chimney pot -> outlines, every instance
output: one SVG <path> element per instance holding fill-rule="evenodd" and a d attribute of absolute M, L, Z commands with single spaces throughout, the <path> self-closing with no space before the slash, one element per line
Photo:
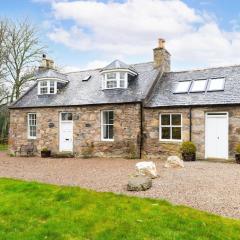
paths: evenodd
<path fill-rule="evenodd" d="M 159 38 L 158 41 L 159 44 L 159 48 L 165 48 L 165 39 Z"/>
<path fill-rule="evenodd" d="M 169 72 L 170 70 L 170 66 L 171 62 L 170 57 L 171 57 L 170 53 L 166 50 L 165 45 L 165 40 L 161 38 L 159 38 L 158 41 L 158 47 L 153 49 L 154 63 L 154 67 L 157 68 L 161 68 L 163 72 Z"/>

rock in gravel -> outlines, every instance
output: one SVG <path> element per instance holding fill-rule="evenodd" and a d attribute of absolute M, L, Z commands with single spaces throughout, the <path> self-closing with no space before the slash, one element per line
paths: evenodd
<path fill-rule="evenodd" d="M 155 163 L 154 163 L 151 161 L 146 161 L 142 162 L 138 162 L 136 165 L 137 174 L 139 175 L 146 176 L 153 178 L 156 178 L 158 176 L 157 173 L 156 167 Z"/>
<path fill-rule="evenodd" d="M 184 167 L 184 163 L 183 160 L 182 160 L 177 156 L 170 156 L 165 163 L 164 167 L 167 168 L 183 167 Z"/>
<path fill-rule="evenodd" d="M 127 190 L 130 191 L 144 191 L 152 187 L 152 179 L 148 177 L 142 176 L 136 176 L 129 179 L 127 186 Z"/>

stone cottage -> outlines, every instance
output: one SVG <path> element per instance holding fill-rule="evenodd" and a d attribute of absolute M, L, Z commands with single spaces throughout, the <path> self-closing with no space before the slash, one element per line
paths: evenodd
<path fill-rule="evenodd" d="M 127 65 L 117 59 L 104 68 L 63 74 L 56 70 L 52 61 L 44 57 L 35 78 L 35 84 L 20 98 L 10 106 L 10 121 L 9 144 L 10 150 L 17 151 L 22 145 L 33 144 L 36 148 L 37 154 L 46 147 L 56 154 L 65 153 L 71 153 L 77 156 L 144 158 L 165 158 L 170 155 L 178 155 L 180 144 L 184 141 L 193 141 L 197 147 L 197 155 L 199 159 L 210 158 L 229 159 L 233 157 L 235 147 L 240 141 L 240 95 L 240 66 L 222 67 L 188 71 L 172 72 L 170 68 L 170 54 L 166 49 L 164 40 L 159 38 L 159 46 L 153 50 L 154 62 Z"/>

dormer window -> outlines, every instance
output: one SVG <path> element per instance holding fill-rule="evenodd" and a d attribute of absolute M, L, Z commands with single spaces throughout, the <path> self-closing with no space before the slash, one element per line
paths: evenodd
<path fill-rule="evenodd" d="M 104 73 L 103 76 L 103 89 L 107 89 L 122 88 L 127 88 L 128 84 L 128 78 L 127 80 L 128 75 L 127 72 L 111 72 L 107 73 Z"/>
<path fill-rule="evenodd" d="M 101 70 L 102 78 L 102 89 L 114 89 L 118 88 L 124 89 L 128 88 L 129 82 L 130 81 L 134 78 L 133 77 L 137 76 L 137 72 L 136 71 L 133 67 L 126 64 L 118 60 L 115 60 L 107 66 L 105 67 Z"/>
<path fill-rule="evenodd" d="M 43 80 L 38 82 L 38 93 L 39 95 L 50 94 L 56 94 L 57 92 L 57 81 L 51 80 Z"/>

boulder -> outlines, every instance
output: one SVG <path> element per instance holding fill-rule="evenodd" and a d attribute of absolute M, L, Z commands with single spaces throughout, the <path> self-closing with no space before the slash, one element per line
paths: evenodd
<path fill-rule="evenodd" d="M 167 168 L 171 168 L 182 167 L 180 168 L 184 167 L 184 163 L 183 160 L 182 160 L 177 156 L 170 156 L 165 163 L 164 167 Z"/>
<path fill-rule="evenodd" d="M 139 175 L 146 176 L 153 178 L 156 178 L 158 176 L 157 173 L 155 162 L 154 164 L 152 161 L 146 162 L 146 161 L 144 162 L 138 162 L 136 165 L 137 174 Z"/>
<path fill-rule="evenodd" d="M 130 191 L 144 191 L 152 187 L 152 179 L 148 177 L 142 176 L 138 175 L 140 176 L 136 176 L 129 179 L 127 186 L 127 190 Z"/>

